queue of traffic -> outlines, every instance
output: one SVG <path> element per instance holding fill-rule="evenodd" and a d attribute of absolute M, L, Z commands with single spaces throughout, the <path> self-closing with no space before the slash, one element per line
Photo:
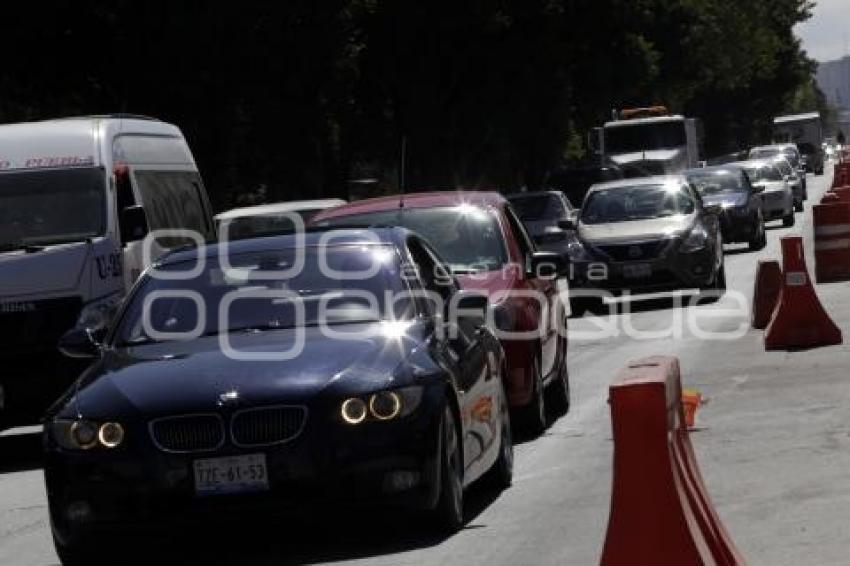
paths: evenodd
<path fill-rule="evenodd" d="M 790 227 L 807 197 L 804 164 L 791 144 L 753 148 L 746 161 L 594 184 L 579 204 L 557 190 L 508 194 L 471 191 L 420 192 L 366 200 L 286 203 L 222 213 L 215 220 L 189 147 L 176 127 L 141 116 L 101 116 L 0 127 L 0 186 L 9 185 L 0 208 L 0 316 L 6 369 L 0 382 L 0 425 L 16 425 L 44 412 L 45 468 L 52 532 L 62 564 L 92 564 L 105 559 L 103 529 L 155 527 L 174 519 L 201 518 L 207 511 L 347 501 L 393 504 L 426 512 L 437 528 L 452 533 L 464 524 L 464 489 L 483 479 L 502 490 L 512 483 L 514 433 L 537 435 L 570 407 L 567 318 L 587 312 L 597 313 L 622 293 L 695 288 L 704 301 L 718 300 L 726 286 L 724 244 L 743 242 L 756 251 L 766 244 L 765 223 L 777 220 Z"/>

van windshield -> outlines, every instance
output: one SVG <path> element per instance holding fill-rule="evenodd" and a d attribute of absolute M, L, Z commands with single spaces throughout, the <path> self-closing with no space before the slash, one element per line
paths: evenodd
<path fill-rule="evenodd" d="M 80 241 L 105 234 L 106 227 L 105 176 L 101 168 L 85 168 L 14 171 L 0 173 L 0 251 L 10 251 L 31 246 L 39 246 Z"/>

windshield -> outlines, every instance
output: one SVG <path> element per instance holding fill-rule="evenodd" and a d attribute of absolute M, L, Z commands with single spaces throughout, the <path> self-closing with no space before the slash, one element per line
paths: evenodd
<path fill-rule="evenodd" d="M 783 176 L 777 167 L 772 165 L 762 165 L 755 167 L 748 167 L 745 169 L 752 183 L 763 182 L 761 181 L 774 182 L 783 181 Z"/>
<path fill-rule="evenodd" d="M 522 196 L 510 197 L 510 201 L 521 220 L 526 221 L 551 220 L 555 220 L 563 218 L 567 212 L 560 198 L 554 195 L 546 194 L 542 195 Z"/>
<path fill-rule="evenodd" d="M 237 217 L 219 222 L 219 226 L 224 225 L 228 227 L 228 239 L 238 239 L 266 235 L 277 234 L 294 231 L 296 227 L 292 220 L 291 214 L 297 214 L 307 223 L 320 209 L 293 211 L 287 215 L 264 215 Z"/>
<path fill-rule="evenodd" d="M 319 248 L 311 247 L 302 250 L 304 266 L 297 270 L 297 250 L 287 249 L 229 255 L 229 266 L 223 266 L 217 257 L 208 257 L 200 274 L 188 279 L 166 279 L 147 276 L 135 294 L 115 333 L 115 341 L 119 347 L 234 332 L 254 332 L 322 325 L 332 325 L 410 319 L 412 304 L 401 274 L 399 259 L 393 247 L 384 245 L 342 245 Z M 158 268 L 164 272 L 187 272 L 195 267 L 194 260 Z"/>
<path fill-rule="evenodd" d="M 679 148 L 686 145 L 685 123 L 680 121 L 674 122 L 659 122 L 644 124 L 610 126 L 604 129 L 605 143 L 605 152 L 609 154 L 629 153 L 654 150 Z"/>
<path fill-rule="evenodd" d="M 777 167 L 783 175 L 793 176 L 793 172 L 792 167 L 786 159 L 778 159 L 775 163 Z"/>
<path fill-rule="evenodd" d="M 708 196 L 720 194 L 744 192 L 746 190 L 743 185 L 740 172 L 725 170 L 718 170 L 720 171 L 692 173 L 687 175 L 689 181 L 701 196 Z"/>
<path fill-rule="evenodd" d="M 453 271 L 460 273 L 474 271 L 493 271 L 501 268 L 507 261 L 500 228 L 495 215 L 482 208 L 469 205 L 460 205 L 452 207 L 447 207 L 412 209 L 401 209 L 340 217 L 320 222 L 321 225 L 361 225 L 365 226 L 384 225 L 401 226 L 419 234 L 426 239 Z"/>
<path fill-rule="evenodd" d="M 777 147 L 767 148 L 759 148 L 751 150 L 749 156 L 752 159 L 756 159 L 760 160 L 773 158 L 778 156 L 786 158 L 792 167 L 797 167 L 799 158 L 797 151 L 793 148 L 789 146 L 784 148 Z"/>
<path fill-rule="evenodd" d="M 7 172 L 0 174 L 0 251 L 8 251 L 32 245 L 45 245 L 81 241 L 87 238 L 103 235 L 106 229 L 105 178 L 102 168 L 76 168 L 35 171 Z"/>
<path fill-rule="evenodd" d="M 643 185 L 611 188 L 597 191 L 589 195 L 582 210 L 581 221 L 586 224 L 601 224 L 660 218 L 694 213 L 695 205 L 693 198 L 684 187 L 677 185 Z"/>

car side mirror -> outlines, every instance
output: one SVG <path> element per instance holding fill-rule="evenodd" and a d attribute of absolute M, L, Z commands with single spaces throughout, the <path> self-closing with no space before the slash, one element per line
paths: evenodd
<path fill-rule="evenodd" d="M 704 207 L 704 209 L 707 214 L 714 215 L 716 216 L 721 214 L 722 212 L 722 206 L 718 205 L 708 205 Z"/>
<path fill-rule="evenodd" d="M 487 295 L 478 292 L 462 290 L 455 295 L 454 302 L 458 319 L 473 319 L 477 322 L 482 324 L 486 321 L 489 302 Z"/>
<path fill-rule="evenodd" d="M 102 349 L 95 332 L 90 329 L 86 328 L 75 327 L 65 333 L 60 339 L 58 343 L 58 348 L 62 354 L 70 358 L 83 359 L 90 359 L 98 357 Z"/>
<path fill-rule="evenodd" d="M 567 219 L 562 219 L 557 222 L 557 226 L 562 230 L 568 231 L 576 229 L 576 221 L 572 218 L 565 218 Z"/>
<path fill-rule="evenodd" d="M 531 254 L 527 261 L 527 268 L 526 272 L 528 277 L 536 279 L 554 279 L 568 272 L 569 268 L 569 262 L 566 257 L 558 253 L 552 252 L 539 251 Z"/>
<path fill-rule="evenodd" d="M 142 205 L 134 205 L 123 209 L 120 215 L 120 226 L 121 240 L 123 244 L 142 240 L 149 234 L 149 226 L 145 210 Z"/>
<path fill-rule="evenodd" d="M 765 185 L 762 183 L 755 183 L 751 185 L 752 191 L 755 194 L 763 193 L 765 190 Z"/>

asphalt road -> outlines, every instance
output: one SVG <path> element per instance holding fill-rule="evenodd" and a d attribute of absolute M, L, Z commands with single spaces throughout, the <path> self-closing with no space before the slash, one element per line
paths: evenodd
<path fill-rule="evenodd" d="M 237 526 L 227 522 L 190 534 L 174 533 L 184 543 L 164 545 L 140 536 L 130 555 L 146 547 L 157 564 L 199 564 L 266 565 L 338 562 L 347 564 L 406 565 L 586 565 L 598 563 L 609 510 L 612 448 L 606 388 L 617 371 L 631 359 L 654 354 L 677 355 L 682 361 L 684 386 L 698 389 L 711 400 L 700 410 L 693 440 L 708 489 L 730 534 L 751 564 L 790 565 L 844 564 L 848 560 L 850 480 L 850 348 L 842 346 L 790 353 L 765 353 L 760 332 L 748 329 L 749 308 L 742 309 L 731 294 L 716 304 L 682 309 L 663 301 L 607 320 L 616 331 L 607 337 L 587 336 L 599 326 L 600 319 L 571 320 L 572 337 L 570 363 L 574 405 L 569 415 L 556 421 L 544 435 L 517 446 L 515 485 L 500 494 L 477 488 L 469 495 L 470 516 L 466 529 L 447 539 L 426 536 L 416 519 L 394 515 L 378 516 L 342 506 L 332 516 L 275 518 L 254 523 L 241 516 Z M 0 437 L 0 564 L 43 566 L 58 563 L 50 538 L 37 434 L 5 434 Z M 755 254 L 730 248 L 726 259 L 729 288 L 749 306 L 757 258 L 779 258 L 779 237 L 799 233 L 807 236 L 809 268 L 813 269 L 810 204 L 818 201 L 830 177 L 809 177 L 810 202 L 794 228 L 771 228 L 768 248 Z M 817 287 L 822 301 L 849 338 L 850 332 L 850 282 Z M 729 334 L 744 325 L 746 330 L 733 340 L 707 339 L 694 333 L 694 323 L 702 330 Z"/>

